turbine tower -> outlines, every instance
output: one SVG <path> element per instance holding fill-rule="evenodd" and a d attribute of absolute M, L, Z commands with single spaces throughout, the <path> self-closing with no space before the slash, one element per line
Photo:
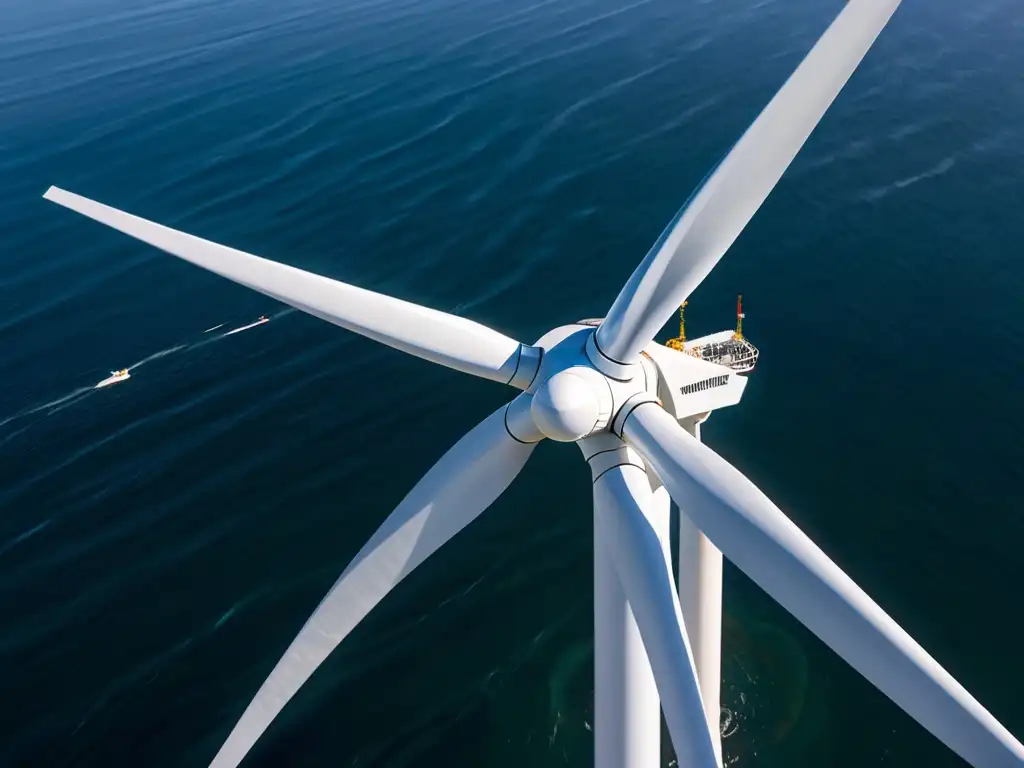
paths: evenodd
<path fill-rule="evenodd" d="M 334 584 L 246 708 L 211 763 L 214 768 L 237 767 L 274 718 L 326 657 L 392 588 L 490 506 L 522 470 L 539 441 L 576 442 L 591 469 L 594 518 L 595 663 L 595 760 L 597 768 L 657 768 L 660 706 L 681 767 L 714 768 L 722 764 L 719 730 L 722 553 L 881 691 L 975 768 L 1024 767 L 1024 747 L 749 480 L 700 441 L 700 424 L 712 410 L 738 403 L 758 352 L 736 329 L 670 348 L 654 343 L 653 338 L 722 257 L 760 207 L 897 8 L 900 0 L 850 0 L 805 59 L 652 247 L 603 318 L 557 327 L 529 345 L 473 322 L 323 277 L 185 234 L 51 186 L 44 197 L 149 244 L 322 319 L 421 358 L 521 390 L 509 403 L 488 416 L 445 453 L 388 517 Z M 679 588 L 673 582 L 668 524 L 669 496 L 681 509 Z"/>

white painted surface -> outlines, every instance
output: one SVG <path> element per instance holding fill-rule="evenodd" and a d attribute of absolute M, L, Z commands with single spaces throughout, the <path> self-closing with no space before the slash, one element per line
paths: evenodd
<path fill-rule="evenodd" d="M 694 768 L 712 768 L 717 762 L 705 715 L 695 668 L 684 628 L 667 549 L 662 534 L 666 524 L 653 509 L 650 481 L 643 467 L 631 464 L 613 466 L 596 477 L 593 486 L 596 536 L 610 555 L 620 584 L 632 610 L 652 668 L 672 743 L 680 764 Z M 596 656 L 597 667 L 603 663 L 602 657 Z M 611 630 L 610 626 L 602 625 L 602 631 Z"/>
<path fill-rule="evenodd" d="M 518 442 L 506 431 L 504 406 L 463 436 L 427 473 L 396 508 L 348 566 L 288 648 L 257 693 L 212 762 L 210 768 L 235 768 L 285 705 L 340 642 L 409 573 L 485 511 L 519 473 L 536 445 Z"/>
<path fill-rule="evenodd" d="M 656 471 L 673 496 L 699 528 L 739 568 L 830 647 L 925 728 L 976 768 L 1021 768 L 1024 764 L 1024 747 L 756 487 L 734 467 L 683 430 L 670 415 L 655 405 L 639 406 L 625 422 L 624 438 Z"/>
<path fill-rule="evenodd" d="M 721 727 L 721 685 L 723 556 L 685 513 L 680 508 L 679 529 L 678 584 L 681 607 L 695 662 L 703 701 L 718 760 L 722 762 Z M 700 423 L 691 423 L 683 427 L 700 441 Z"/>
<path fill-rule="evenodd" d="M 598 331 L 597 342 L 604 354 L 623 363 L 633 362 L 731 246 L 770 193 L 897 8 L 901 0 L 850 0 L 792 75 L 654 245 L 617 296 Z"/>
<path fill-rule="evenodd" d="M 95 385 L 94 388 L 103 388 L 126 380 L 131 378 L 131 374 L 127 372 L 123 374 L 112 373 L 112 375 L 102 380 Z"/>
<path fill-rule="evenodd" d="M 653 673 L 635 620 L 621 585 L 608 547 L 602 538 L 603 528 L 594 516 L 594 598 L 595 646 L 594 683 L 595 689 L 594 768 L 660 768 L 661 724 L 661 708 Z"/>
<path fill-rule="evenodd" d="M 473 321 L 373 292 L 234 249 L 157 224 L 52 186 L 45 198 L 182 259 L 315 316 L 407 353 L 474 375 L 504 383 L 512 381 L 520 361 L 520 343 Z"/>
<path fill-rule="evenodd" d="M 561 442 L 574 442 L 591 433 L 608 422 L 612 405 L 612 395 L 599 373 L 588 367 L 576 366 L 559 372 L 545 380 L 534 393 L 531 409 L 533 420 L 540 432 L 551 439 Z"/>
<path fill-rule="evenodd" d="M 652 488 L 643 461 L 653 467 L 689 518 L 749 576 L 914 718 L 977 768 L 1022 768 L 1024 748 L 738 471 L 682 430 L 674 420 L 737 403 L 747 380 L 730 373 L 728 384 L 688 395 L 680 389 L 729 369 L 651 344 L 654 335 L 727 250 L 758 209 L 898 5 L 900 0 L 850 0 L 822 39 L 651 250 L 619 294 L 599 329 L 577 325 L 553 329 L 532 349 L 477 323 L 342 283 L 188 235 L 52 187 L 44 197 L 174 255 L 335 324 L 427 360 L 535 392 L 551 377 L 572 366 L 592 366 L 604 372 L 601 382 L 610 400 L 610 421 L 643 456 L 621 445 L 604 424 L 581 444 L 594 472 L 596 617 L 598 631 L 597 679 L 600 692 L 596 738 L 618 762 L 600 768 L 646 768 L 654 748 L 651 686 L 658 688 L 680 766 L 703 768 L 719 762 L 708 716 L 719 698 L 721 611 L 721 562 L 703 536 L 684 530 L 680 556 L 696 570 L 682 578 L 686 614 L 698 628 L 690 647 L 663 531 L 664 489 Z M 236 767 L 275 716 L 336 645 L 404 577 L 487 508 L 520 471 L 540 437 L 528 393 L 486 419 L 458 443 L 417 484 L 341 576 L 258 692 L 212 763 L 220 768 Z M 581 396 L 549 397 L 553 412 L 577 409 Z M 635 363 L 642 350 L 649 350 L 658 371 Z M 660 389 L 666 411 L 648 402 Z M 692 342 L 724 340 L 731 330 Z"/>
<path fill-rule="evenodd" d="M 658 370 L 659 382 L 657 391 L 664 408 L 679 420 L 698 414 L 731 406 L 739 403 L 747 385 L 747 377 L 735 374 L 727 367 L 699 359 L 687 354 L 656 344 L 651 344 L 643 351 L 651 358 Z M 726 376 L 724 385 L 709 386 L 705 389 L 684 394 L 684 388 L 704 382 L 715 382 Z"/>

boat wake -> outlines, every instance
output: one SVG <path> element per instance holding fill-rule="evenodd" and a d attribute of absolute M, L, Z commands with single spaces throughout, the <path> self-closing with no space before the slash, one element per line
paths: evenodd
<path fill-rule="evenodd" d="M 23 420 L 34 415 L 42 414 L 47 417 L 79 403 L 90 396 L 115 384 L 130 379 L 130 373 L 151 362 L 179 352 L 195 350 L 221 340 L 229 336 L 254 328 L 294 312 L 294 309 L 289 308 L 270 316 L 262 316 L 256 321 L 219 334 L 208 335 L 213 331 L 224 327 L 228 323 L 222 323 L 202 332 L 201 338 L 195 341 L 176 344 L 149 355 L 123 368 L 124 376 L 114 372 L 110 376 L 95 384 L 77 388 L 57 398 L 24 409 L 4 418 L 0 418 L 0 427 Z M 23 429 L 5 437 L 3 442 L 24 430 Z"/>

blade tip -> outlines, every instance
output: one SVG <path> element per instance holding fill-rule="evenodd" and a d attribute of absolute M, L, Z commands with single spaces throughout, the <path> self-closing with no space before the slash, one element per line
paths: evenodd
<path fill-rule="evenodd" d="M 44 192 L 43 198 L 52 202 L 60 203 L 63 196 L 68 194 L 63 190 L 55 186 L 51 185 L 45 193 Z"/>

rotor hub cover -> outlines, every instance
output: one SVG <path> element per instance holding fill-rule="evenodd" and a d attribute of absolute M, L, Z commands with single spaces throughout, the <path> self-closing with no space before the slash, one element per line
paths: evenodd
<path fill-rule="evenodd" d="M 543 383 L 534 395 L 531 406 L 531 414 L 538 429 L 548 438 L 562 442 L 573 442 L 591 433 L 598 425 L 602 415 L 602 405 L 599 393 L 587 373 L 587 368 L 569 368 L 553 375 Z"/>

